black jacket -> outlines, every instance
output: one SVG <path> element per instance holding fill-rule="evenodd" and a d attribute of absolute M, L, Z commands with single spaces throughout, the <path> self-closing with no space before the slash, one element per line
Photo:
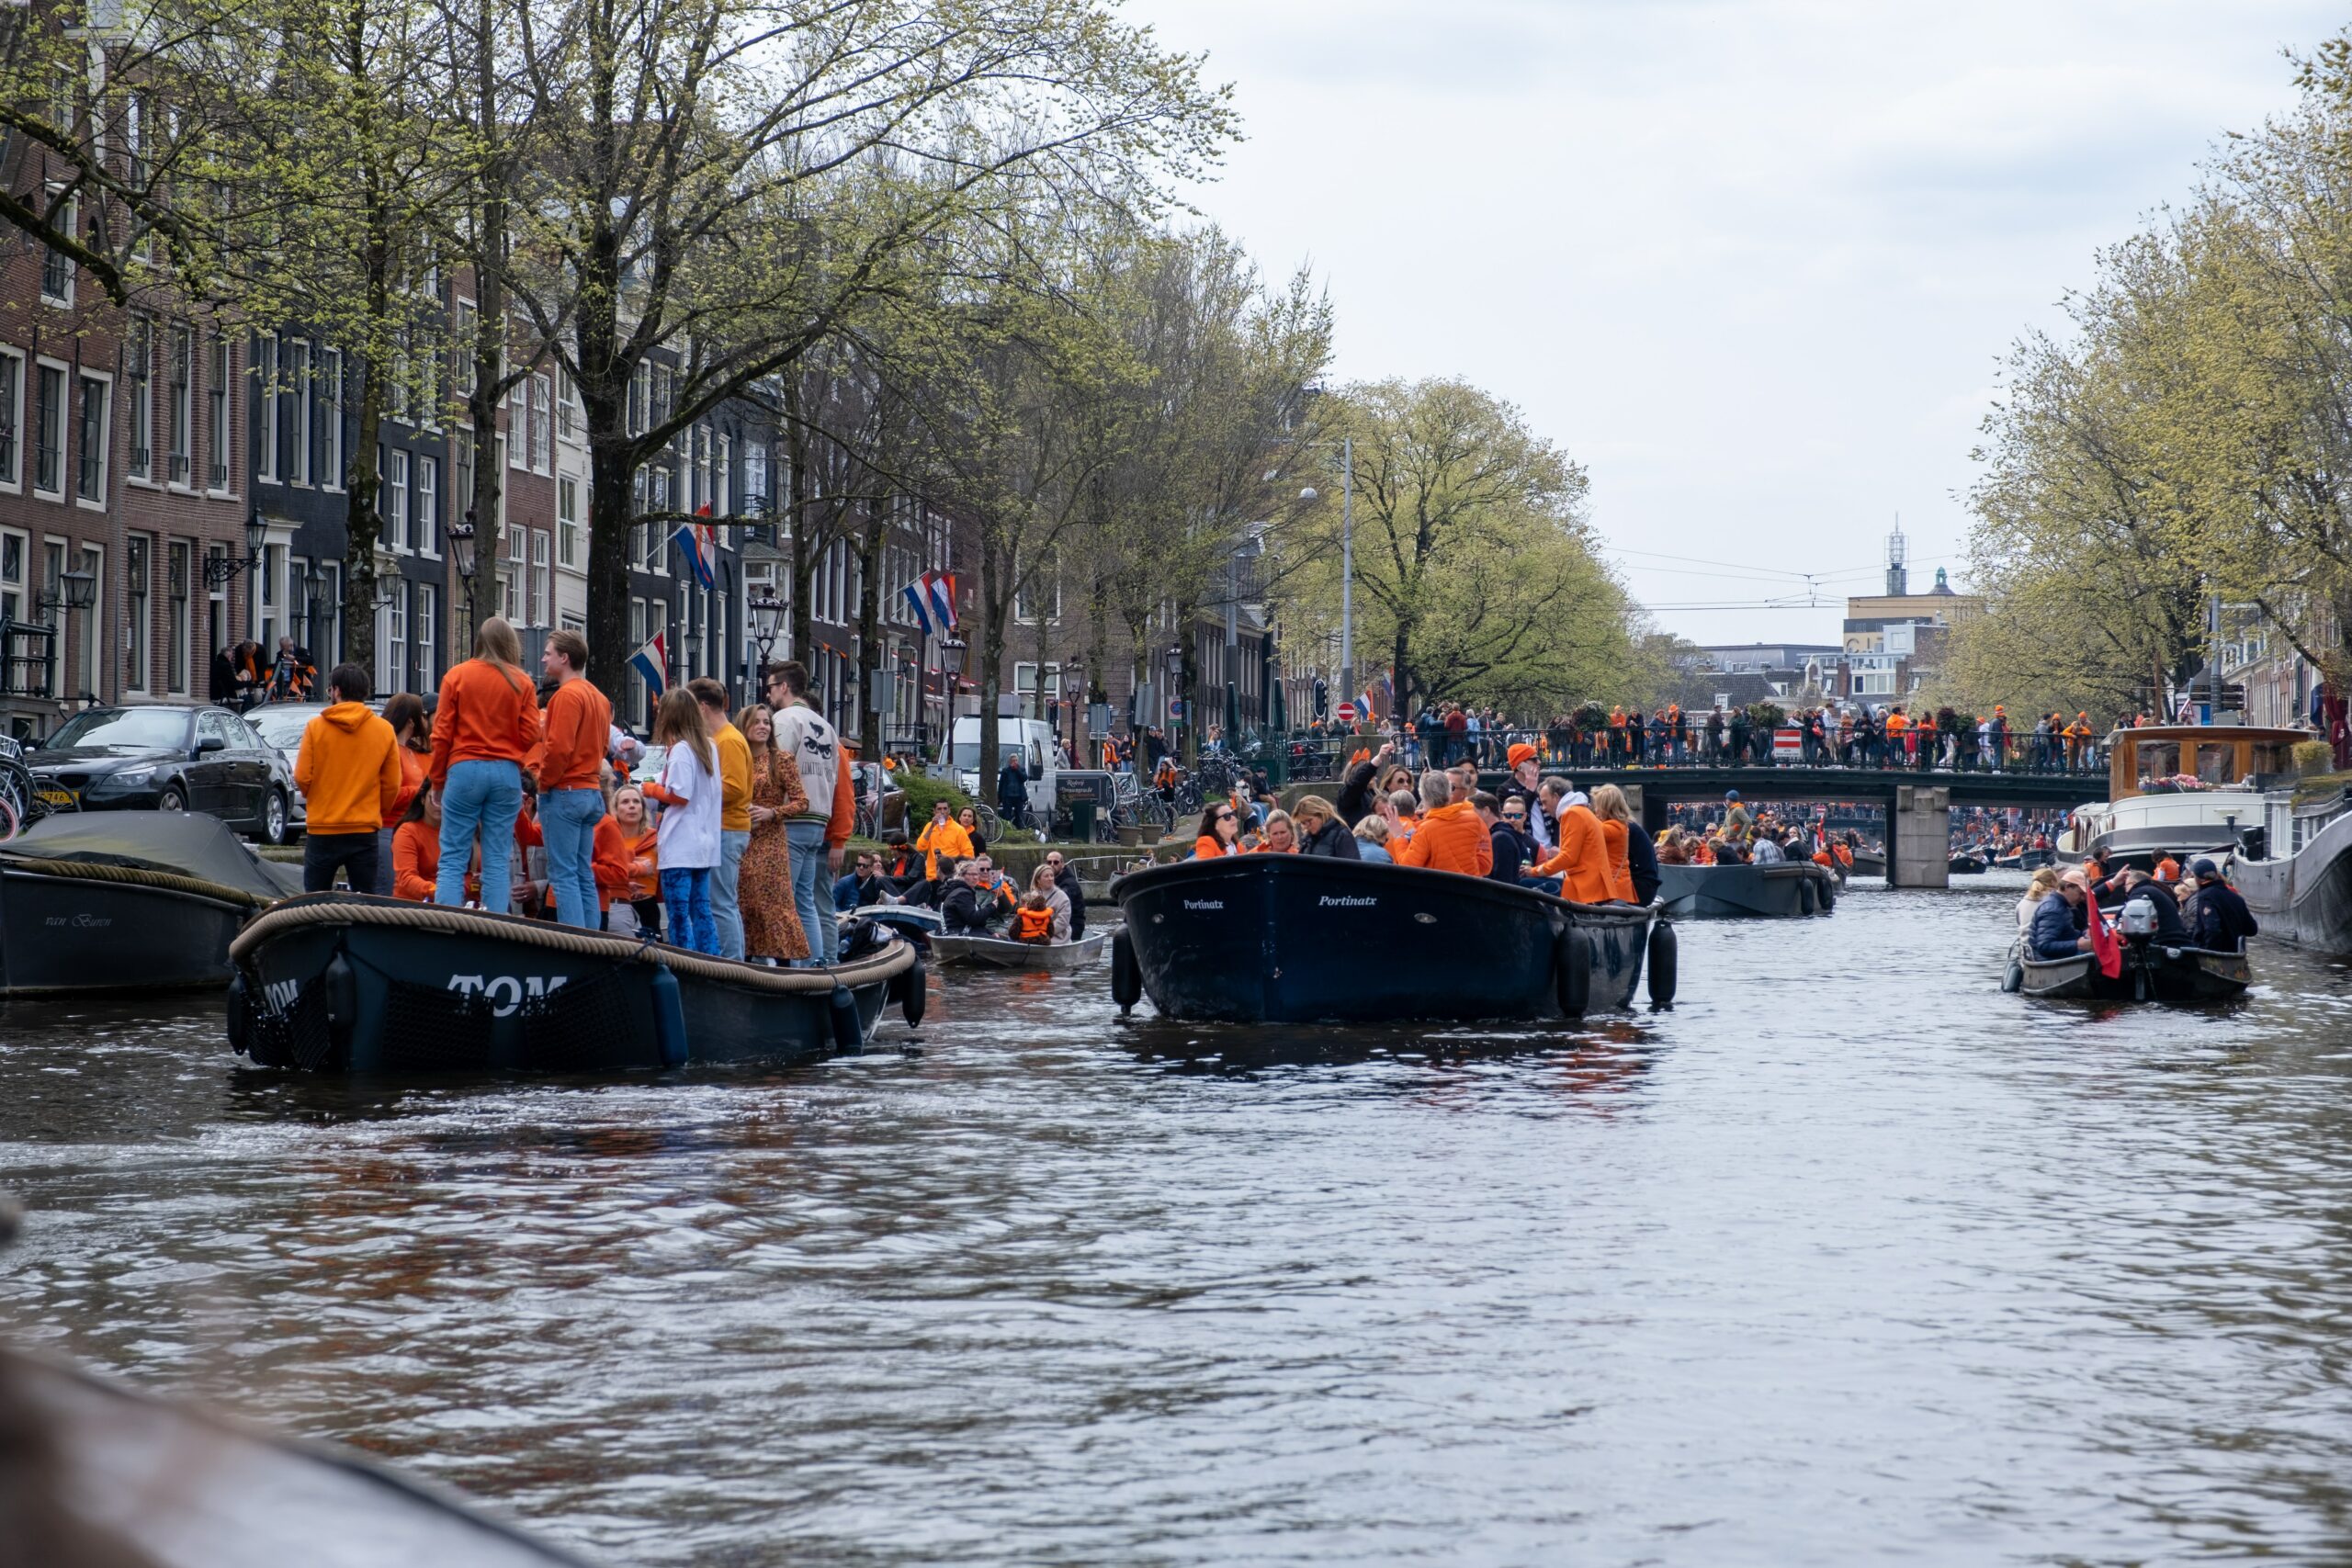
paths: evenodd
<path fill-rule="evenodd" d="M 1663 883 L 1654 842 L 1639 822 L 1628 824 L 1626 847 L 1629 874 L 1636 895 L 1636 902 L 1646 906 L 1655 899 Z"/>
<path fill-rule="evenodd" d="M 2189 923 L 2192 941 L 2197 946 L 2213 951 L 2234 952 L 2242 950 L 2245 939 L 2259 933 L 2259 925 L 2242 896 L 2223 883 L 2215 882 L 2205 885 L 2192 898 Z"/>
<path fill-rule="evenodd" d="M 1376 765 L 1372 760 L 1367 760 L 1351 765 L 1345 773 L 1335 804 L 1343 825 L 1350 829 L 1372 812 L 1370 791 Z"/>
<path fill-rule="evenodd" d="M 1306 855 L 1338 859 L 1361 860 L 1358 842 L 1350 829 L 1336 821 L 1327 820 L 1313 833 L 1301 833 L 1301 852 Z"/>
<path fill-rule="evenodd" d="M 1514 886 L 1519 884 L 1523 864 L 1532 846 L 1520 833 L 1498 820 L 1490 829 L 1493 863 L 1487 874 L 1488 878 Z"/>
<path fill-rule="evenodd" d="M 1065 861 L 1060 875 L 1056 879 L 1056 886 L 1067 897 L 1069 908 L 1069 938 L 1074 942 L 1083 937 L 1085 926 L 1085 899 L 1077 871 L 1071 863 Z"/>
<path fill-rule="evenodd" d="M 988 889 L 976 889 L 959 879 L 948 887 L 940 902 L 944 933 L 953 936 L 990 934 L 989 922 L 997 912 L 998 902 Z"/>

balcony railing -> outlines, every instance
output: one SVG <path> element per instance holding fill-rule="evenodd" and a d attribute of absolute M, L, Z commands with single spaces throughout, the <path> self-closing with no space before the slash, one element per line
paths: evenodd
<path fill-rule="evenodd" d="M 0 657 L 0 697 L 54 698 L 56 682 L 55 628 L 37 623 L 0 620 L 0 650 L 5 650 L 5 657 Z"/>

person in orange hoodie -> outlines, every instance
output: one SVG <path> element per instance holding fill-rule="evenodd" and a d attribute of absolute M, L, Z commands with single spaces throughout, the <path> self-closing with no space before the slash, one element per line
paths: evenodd
<path fill-rule="evenodd" d="M 581 634 L 563 627 L 548 634 L 543 655 L 543 674 L 556 683 L 545 708 L 542 740 L 534 758 L 538 788 L 538 820 L 547 853 L 548 885 L 561 923 L 595 930 L 603 925 L 594 866 L 596 828 L 608 814 L 600 780 L 612 722 L 611 704 L 584 676 L 590 649 Z"/>
<path fill-rule="evenodd" d="M 511 908 L 511 868 L 516 819 L 522 806 L 522 768 L 541 739 L 534 683 L 521 667 L 520 641 L 512 626 L 498 616 L 483 621 L 476 636 L 474 657 L 453 667 L 442 679 L 435 718 L 431 781 L 441 802 L 440 870 L 435 902 L 454 907 L 465 902 L 464 875 L 478 839 L 481 847 L 483 908 L 503 913 Z"/>
<path fill-rule="evenodd" d="M 392 812 L 404 781 L 393 728 L 365 705 L 373 682 L 366 667 L 347 662 L 334 668 L 328 682 L 334 702 L 306 725 L 298 754 L 294 781 L 304 794 L 308 816 L 304 851 L 303 884 L 306 894 L 331 890 L 338 867 L 345 871 L 353 892 L 374 894 L 379 886 L 379 832 L 386 815 Z"/>
<path fill-rule="evenodd" d="M 1447 773 L 1430 772 L 1421 777 L 1420 796 L 1424 810 L 1414 834 L 1394 852 L 1395 863 L 1485 877 L 1493 866 L 1493 847 L 1491 834 L 1469 800 L 1453 801 L 1453 780 Z"/>
<path fill-rule="evenodd" d="M 1606 903 L 1611 898 L 1611 866 L 1603 830 L 1583 793 L 1566 790 L 1557 780 L 1546 780 L 1544 786 L 1544 798 L 1555 812 L 1558 849 L 1531 874 L 1536 877 L 1560 876 L 1558 896 L 1567 901 L 1587 904 Z"/>

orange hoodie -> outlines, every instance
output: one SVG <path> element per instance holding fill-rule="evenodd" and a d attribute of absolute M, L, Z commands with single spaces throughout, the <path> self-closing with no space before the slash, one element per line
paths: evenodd
<path fill-rule="evenodd" d="M 322 835 L 376 833 L 401 794 L 403 779 L 398 744 L 390 726 L 361 702 L 345 701 L 328 707 L 306 725 L 299 750 L 294 777 L 307 802 L 307 832 Z"/>
<path fill-rule="evenodd" d="M 1413 836 L 1394 853 L 1395 863 L 1452 872 L 1483 877 L 1491 870 L 1493 860 L 1492 837 L 1470 803 L 1464 800 L 1427 810 Z"/>
<path fill-rule="evenodd" d="M 540 791 L 597 788 L 612 722 L 611 705 L 599 689 L 584 679 L 571 679 L 560 685 L 549 698 L 543 718 L 543 738 L 537 761 L 537 772 Z"/>
<path fill-rule="evenodd" d="M 449 767 L 456 762 L 475 760 L 526 761 L 541 732 L 534 686 L 527 677 L 475 658 L 454 666 L 443 676 L 433 727 L 432 782 L 436 790 L 444 787 Z"/>
<path fill-rule="evenodd" d="M 1629 863 L 1626 824 L 1613 819 L 1602 819 L 1600 823 L 1604 846 L 1609 863 L 1610 898 L 1629 903 L 1635 901 Z"/>
<path fill-rule="evenodd" d="M 1605 903 L 1613 896 L 1611 884 L 1611 869 L 1603 826 L 1587 805 L 1575 805 L 1562 811 L 1558 818 L 1558 848 L 1553 856 L 1533 870 L 1537 876 L 1560 873 L 1563 879 L 1559 897 L 1571 902 L 1589 904 Z"/>
<path fill-rule="evenodd" d="M 384 811 L 381 827 L 385 829 L 396 829 L 425 779 L 429 764 L 428 757 L 406 745 L 397 747 L 402 779 L 401 788 L 392 805 Z"/>

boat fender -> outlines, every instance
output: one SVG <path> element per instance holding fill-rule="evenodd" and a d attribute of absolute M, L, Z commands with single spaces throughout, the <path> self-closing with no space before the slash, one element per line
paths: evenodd
<path fill-rule="evenodd" d="M 920 1027 L 927 1008 L 927 969 L 922 950 L 919 946 L 915 952 L 913 964 L 901 976 L 899 982 L 900 987 L 899 1001 L 903 1019 L 909 1027 Z"/>
<path fill-rule="evenodd" d="M 650 987 L 655 1037 L 663 1067 L 682 1066 L 688 1059 L 689 1051 L 682 990 L 675 976 L 666 965 L 654 964 Z"/>
<path fill-rule="evenodd" d="M 251 1055 L 249 1046 L 250 1037 L 249 998 L 243 974 L 239 971 L 232 974 L 227 991 L 225 1009 L 225 1031 L 228 1041 L 238 1055 Z"/>
<path fill-rule="evenodd" d="M 1823 912 L 1833 910 L 1839 891 L 1838 882 L 1834 875 L 1826 874 L 1815 882 L 1819 906 Z"/>
<path fill-rule="evenodd" d="M 1648 994 L 1654 1008 L 1664 1009 L 1672 1007 L 1678 987 L 1679 941 L 1672 924 L 1660 920 L 1654 925 L 1649 936 L 1646 959 Z"/>
<path fill-rule="evenodd" d="M 1817 897 L 1814 879 L 1808 875 L 1800 881 L 1799 901 L 1800 914 L 1810 917 L 1817 911 Z"/>
<path fill-rule="evenodd" d="M 1565 1017 L 1582 1019 L 1589 1003 L 1591 955 L 1589 945 L 1574 925 L 1565 926 L 1555 936 L 1554 974 L 1557 1004 Z"/>
<path fill-rule="evenodd" d="M 331 1032 L 339 1041 L 345 1040 L 356 1023 L 358 1011 L 356 976 L 345 954 L 338 951 L 325 967 L 322 976 L 328 1024 Z"/>
<path fill-rule="evenodd" d="M 2013 957 L 2008 963 L 2003 977 L 2001 989 L 2007 994 L 2016 994 L 2021 990 L 2024 979 L 2023 964 Z"/>
<path fill-rule="evenodd" d="M 831 992 L 829 1000 L 831 1032 L 836 1051 L 842 1055 L 861 1055 L 864 1044 L 864 1029 L 854 996 L 847 987 L 837 984 Z"/>
<path fill-rule="evenodd" d="M 1123 1015 L 1129 1013 L 1142 995 L 1140 971 L 1129 932 L 1123 928 L 1114 933 L 1112 942 L 1112 989 L 1114 998 Z"/>

